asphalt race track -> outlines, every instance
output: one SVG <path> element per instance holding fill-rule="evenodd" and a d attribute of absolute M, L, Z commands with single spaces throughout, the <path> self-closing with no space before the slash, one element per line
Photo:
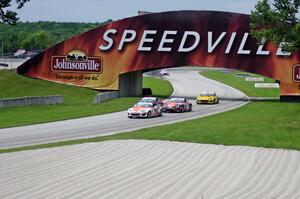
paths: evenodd
<path fill-rule="evenodd" d="M 0 129 L 0 148 L 8 148 L 52 142 L 83 138 L 89 138 L 99 136 L 109 135 L 149 127 L 172 123 L 206 116 L 230 110 L 241 106 L 248 102 L 248 97 L 241 92 L 226 85 L 221 84 L 217 82 L 203 77 L 199 75 L 199 68 L 175 68 L 170 70 L 169 68 L 170 76 L 163 77 L 170 81 L 174 88 L 173 96 L 181 96 L 190 98 L 193 104 L 193 112 L 177 113 L 165 113 L 163 117 L 147 119 L 129 119 L 127 116 L 127 111 L 123 111 L 109 114 L 76 119 L 26 126 L 10 128 Z M 207 91 L 207 90 L 216 92 L 220 97 L 220 103 L 216 105 L 196 105 L 194 98 L 203 91 Z"/>

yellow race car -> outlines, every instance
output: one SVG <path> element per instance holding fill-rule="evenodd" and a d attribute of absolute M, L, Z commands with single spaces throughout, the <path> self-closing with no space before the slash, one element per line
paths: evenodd
<path fill-rule="evenodd" d="M 215 92 L 207 91 L 203 92 L 200 94 L 201 95 L 197 97 L 196 102 L 198 104 L 215 104 L 219 103 L 219 99 Z"/>

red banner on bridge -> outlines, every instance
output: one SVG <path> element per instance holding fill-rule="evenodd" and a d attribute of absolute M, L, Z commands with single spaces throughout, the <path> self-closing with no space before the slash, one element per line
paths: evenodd
<path fill-rule="evenodd" d="M 33 77 L 51 81 L 104 90 L 119 90 L 119 75 L 127 72 L 143 70 L 153 70 L 166 67 L 187 66 L 205 66 L 230 68 L 260 74 L 281 81 L 281 95 L 300 95 L 298 76 L 298 68 L 300 61 L 300 52 L 289 53 L 283 52 L 280 47 L 269 43 L 259 43 L 249 35 L 249 15 L 225 12 L 203 11 L 177 11 L 173 12 L 155 13 L 120 20 L 92 30 L 66 40 L 32 58 L 18 68 L 18 73 Z"/>

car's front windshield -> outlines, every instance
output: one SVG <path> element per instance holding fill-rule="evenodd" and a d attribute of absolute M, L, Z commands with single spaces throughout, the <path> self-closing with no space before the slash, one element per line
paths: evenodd
<path fill-rule="evenodd" d="M 133 106 L 135 107 L 149 107 L 149 108 L 154 106 L 150 103 L 138 103 Z"/>
<path fill-rule="evenodd" d="M 155 99 L 153 98 L 144 98 L 140 101 L 145 102 L 155 102 Z"/>
<path fill-rule="evenodd" d="M 182 103 L 185 101 L 184 98 L 171 98 L 170 100 L 171 102 Z"/>
<path fill-rule="evenodd" d="M 201 96 L 214 96 L 214 93 L 210 92 L 204 92 L 199 95 Z"/>

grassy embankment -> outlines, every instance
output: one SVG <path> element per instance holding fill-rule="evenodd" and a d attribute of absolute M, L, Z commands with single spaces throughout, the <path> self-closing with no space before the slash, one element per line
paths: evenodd
<path fill-rule="evenodd" d="M 238 75 L 243 75 L 247 74 L 251 76 L 252 77 L 261 77 L 261 76 L 244 72 L 236 71 L 226 72 L 210 70 L 205 71 L 201 72 L 202 75 L 208 78 L 217 80 L 218 81 L 238 89 L 246 94 L 250 97 L 278 97 L 279 99 L 279 89 L 273 88 L 255 88 L 254 86 L 254 82 L 245 81 L 245 77 Z M 257 82 L 260 83 L 272 83 L 276 82 L 271 78 L 263 77 L 265 81 L 261 82 Z"/>
<path fill-rule="evenodd" d="M 215 144 L 234 145 L 240 145 L 261 147 L 293 149 L 300 150 L 300 126 L 298 125 L 300 120 L 300 103 L 262 102 L 251 102 L 245 106 L 231 111 L 208 117 L 174 124 L 151 128 L 144 129 L 128 133 L 124 133 L 110 136 L 70 141 L 41 145 L 4 150 L 0 150 L 0 153 L 39 148 L 43 148 L 76 144 L 87 142 L 93 142 L 120 139 L 139 139 L 162 140 L 168 140 L 190 142 Z M 221 78 L 223 82 L 228 74 L 217 72 L 221 74 L 212 77 L 215 79 Z M 237 78 L 232 74 L 228 81 L 233 81 L 232 79 Z M 243 91 L 247 94 L 251 96 L 247 91 Z"/>
<path fill-rule="evenodd" d="M 18 75 L 13 70 L 0 70 L 0 98 L 8 98 L 28 96 L 36 96 L 62 94 L 64 97 L 64 103 L 59 105 L 36 106 L 9 108 L 4 108 L 0 109 L 0 128 L 25 125 L 48 122 L 96 115 L 125 110 L 134 104 L 139 98 L 133 97 L 123 98 L 111 100 L 97 105 L 93 104 L 94 97 L 98 94 L 98 91 L 55 83 L 34 79 Z M 162 96 L 171 94 L 173 90 L 171 84 L 167 81 L 157 79 L 148 77 L 144 77 L 144 87 L 152 87 L 153 94 Z"/>

